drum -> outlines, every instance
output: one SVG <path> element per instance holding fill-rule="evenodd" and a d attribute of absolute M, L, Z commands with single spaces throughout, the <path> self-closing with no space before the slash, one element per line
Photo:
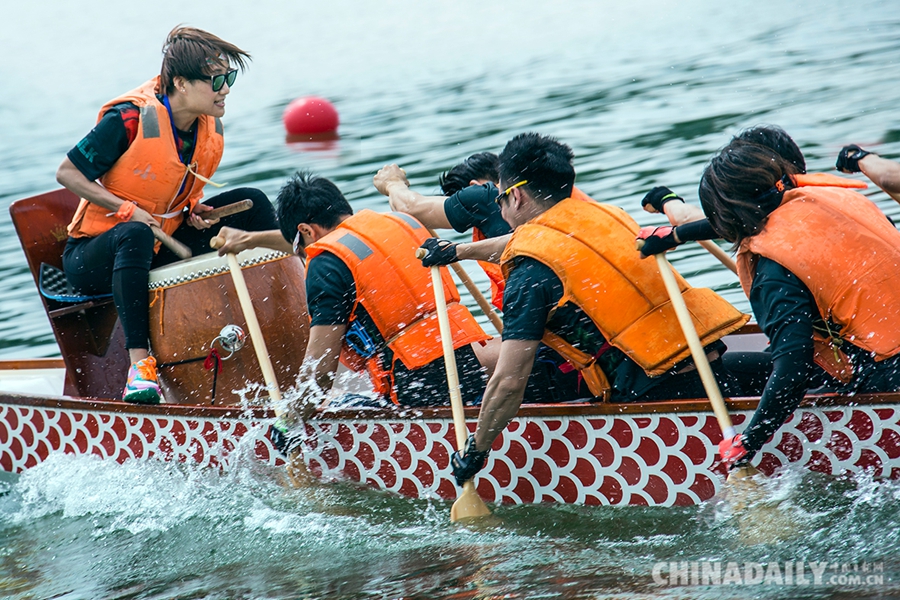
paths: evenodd
<path fill-rule="evenodd" d="M 239 405 L 243 399 L 265 394 L 265 383 L 233 283 L 226 259 L 210 253 L 150 271 L 150 345 L 157 362 L 160 385 L 166 402 L 199 405 Z M 239 253 L 238 257 L 279 385 L 283 390 L 294 385 L 305 353 L 309 332 L 309 321 L 305 291 L 305 268 L 298 257 L 267 249 L 260 248 Z M 245 391 L 259 385 L 259 392 Z"/>

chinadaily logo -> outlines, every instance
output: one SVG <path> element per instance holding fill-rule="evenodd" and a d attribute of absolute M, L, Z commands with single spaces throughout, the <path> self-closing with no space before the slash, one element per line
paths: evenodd
<path fill-rule="evenodd" d="M 655 563 L 652 570 L 653 582 L 663 586 L 707 586 L 724 585 L 746 586 L 759 585 L 792 586 L 852 586 L 883 585 L 885 581 L 883 562 L 838 563 L 823 561 L 789 561 L 768 563 L 725 561 L 672 561 Z"/>

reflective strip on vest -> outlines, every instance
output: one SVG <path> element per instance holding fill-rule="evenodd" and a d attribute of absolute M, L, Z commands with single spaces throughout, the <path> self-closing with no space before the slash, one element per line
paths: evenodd
<path fill-rule="evenodd" d="M 143 138 L 160 138 L 160 130 L 158 117 L 156 109 L 152 106 L 144 106 L 140 108 L 140 115 Z"/>
<path fill-rule="evenodd" d="M 361 262 L 373 254 L 373 250 L 360 239 L 351 233 L 347 233 L 338 240 L 338 243 L 342 244 L 348 248 Z"/>

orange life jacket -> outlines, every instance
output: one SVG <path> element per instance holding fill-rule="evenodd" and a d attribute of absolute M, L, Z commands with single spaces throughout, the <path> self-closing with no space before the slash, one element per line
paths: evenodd
<path fill-rule="evenodd" d="M 567 199 L 516 229 L 500 261 L 507 278 L 516 258 L 525 255 L 548 265 L 562 281 L 563 293 L 559 306 L 572 302 L 589 316 L 610 345 L 619 349 L 651 376 L 660 375 L 688 356 L 690 352 L 655 261 L 641 260 L 633 242 L 640 228 L 624 210 L 607 204 Z M 740 328 L 750 319 L 708 288 L 691 288 L 676 272 L 676 277 L 703 344 L 707 345 Z M 586 355 L 558 336 L 546 334 L 543 341 L 565 357 L 585 378 L 592 393 L 599 397 L 609 397 L 609 384 L 594 358 Z"/>
<path fill-rule="evenodd" d="M 186 165 L 180 161 L 168 110 L 156 97 L 160 85 L 158 76 L 139 87 L 106 103 L 100 110 L 98 122 L 108 110 L 118 103 L 131 102 L 140 108 L 140 114 L 137 135 L 129 147 L 108 172 L 101 177 L 100 183 L 114 195 L 124 200 L 131 201 L 157 218 L 163 231 L 170 234 L 182 223 L 184 207 L 193 208 L 203 195 L 204 179 L 209 179 L 215 171 L 220 161 L 224 147 L 223 128 L 220 119 L 205 115 L 198 118 L 196 143 L 191 164 Z M 120 222 L 109 210 L 82 199 L 68 229 L 71 237 L 94 237 L 110 229 Z"/>
<path fill-rule="evenodd" d="M 812 293 L 821 317 L 830 326 L 836 326 L 831 336 L 816 334 L 816 362 L 832 374 L 846 381 L 852 378 L 852 369 L 838 347 L 843 340 L 873 354 L 877 362 L 900 353 L 900 234 L 875 204 L 862 195 L 849 189 L 867 187 L 862 182 L 827 174 L 793 176 L 797 187 L 785 190 L 781 205 L 771 213 L 760 232 L 742 241 L 737 257 L 738 272 L 743 289 L 749 295 L 759 257 L 763 256 L 777 262 L 798 277 Z M 809 240 L 799 241 L 799 235 L 812 235 Z"/>
<path fill-rule="evenodd" d="M 350 318 L 355 320 L 356 306 L 362 304 L 393 354 L 410 370 L 418 369 L 443 356 L 430 271 L 415 256 L 416 251 L 429 236 L 427 230 L 411 216 L 401 213 L 380 214 L 369 210 L 362 210 L 345 220 L 333 231 L 306 248 L 309 260 L 325 251 L 331 252 L 343 261 L 352 272 L 358 295 Z M 453 347 L 458 348 L 489 339 L 466 307 L 459 303 L 459 294 L 446 268 L 441 269 L 453 337 Z M 396 393 L 393 388 L 393 365 L 380 365 L 376 357 L 363 361 L 346 344 L 342 350 L 342 361 L 360 371 L 363 362 L 377 391 L 391 396 L 396 403 Z"/>
<path fill-rule="evenodd" d="M 502 271 L 499 264 L 483 261 L 477 261 L 488 277 L 491 285 L 491 302 L 497 309 L 502 311 L 503 305 L 503 292 L 505 288 L 505 282 Z M 594 200 L 576 187 L 573 190 L 572 198 L 580 200 L 593 202 Z M 473 228 L 473 243 L 487 238 L 479 228 Z"/>

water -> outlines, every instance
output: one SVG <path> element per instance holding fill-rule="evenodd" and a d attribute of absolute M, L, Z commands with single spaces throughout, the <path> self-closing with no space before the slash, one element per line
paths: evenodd
<path fill-rule="evenodd" d="M 762 123 L 778 123 L 797 139 L 813 172 L 830 170 L 840 146 L 855 141 L 890 158 L 900 158 L 899 87 L 893 84 L 900 53 L 898 4 L 894 1 L 706 3 L 699 0 L 565 3 L 383 0 L 375 4 L 338 0 L 326 3 L 158 2 L 148 5 L 97 0 L 89 4 L 38 0 L 10 5 L 0 23 L 0 82 L 0 204 L 55 188 L 54 173 L 64 154 L 92 126 L 98 105 L 158 72 L 160 46 L 168 30 L 180 21 L 208 29 L 250 50 L 255 59 L 228 99 L 226 152 L 216 180 L 259 187 L 272 197 L 294 169 L 310 169 L 334 180 L 357 208 L 387 208 L 370 183 L 376 169 L 391 161 L 405 167 L 416 190 L 435 192 L 438 174 L 474 151 L 499 150 L 512 135 L 531 130 L 554 135 L 574 148 L 579 187 L 595 198 L 627 208 L 643 226 L 663 221 L 639 210 L 639 199 L 653 185 L 668 185 L 693 202 L 704 163 L 740 129 Z M 785 498 L 800 535 L 773 545 L 740 542 L 746 523 L 717 504 L 685 509 L 607 509 L 551 506 L 500 507 L 501 526 L 477 532 L 449 525 L 444 502 L 409 501 L 348 486 L 285 491 L 277 474 L 247 462 L 224 474 L 144 461 L 119 466 L 85 458 L 53 457 L 47 464 L 0 484 L 0 592 L 14 598 L 433 598 L 722 597 L 858 597 L 898 595 L 897 484 L 787 473 L 771 493 Z M 652 570 L 659 561 L 781 562 L 802 561 L 882 565 L 883 583 L 870 585 L 672 587 L 653 583 Z M 0 358 L 54 356 L 58 351 L 6 210 L 0 218 Z M 341 140 L 331 144 L 285 144 L 280 115 L 289 100 L 310 93 L 329 97 L 341 113 Z M 734 277 L 697 245 L 674 252 L 672 262 L 695 285 L 712 287 L 742 309 L 750 309 Z M 900 209 L 886 194 L 870 190 L 871 199 L 896 220 Z M 799 244 L 823 232 L 798 232 Z M 474 280 L 487 287 L 481 271 L 469 268 Z"/>

